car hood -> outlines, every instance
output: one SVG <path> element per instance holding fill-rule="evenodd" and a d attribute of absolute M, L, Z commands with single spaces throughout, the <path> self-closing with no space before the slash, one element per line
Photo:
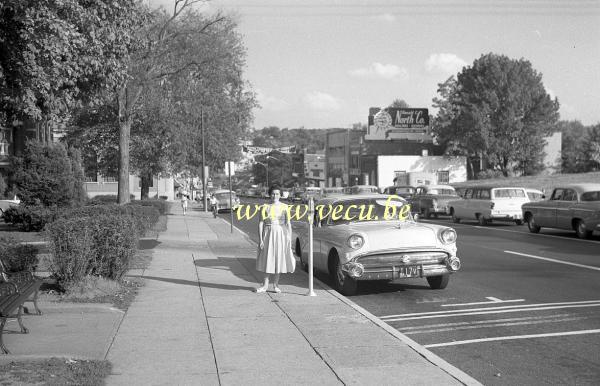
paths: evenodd
<path fill-rule="evenodd" d="M 352 234 L 357 233 L 364 235 L 366 239 L 367 248 L 371 250 L 382 250 L 400 248 L 431 247 L 439 245 L 438 234 L 439 230 L 444 227 L 432 224 L 425 224 L 409 221 L 397 222 L 378 222 L 347 224 L 348 237 Z"/>

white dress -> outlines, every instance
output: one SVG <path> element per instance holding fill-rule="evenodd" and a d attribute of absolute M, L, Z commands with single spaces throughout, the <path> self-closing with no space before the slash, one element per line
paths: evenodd
<path fill-rule="evenodd" d="M 296 261 L 292 251 L 291 242 L 291 235 L 288 228 L 289 219 L 287 213 L 287 205 L 281 203 L 275 208 L 271 205 L 266 205 L 263 232 L 262 236 L 264 244 L 262 250 L 259 245 L 257 257 L 256 266 L 257 271 L 272 274 L 294 272 Z M 273 207 L 273 215 L 270 214 Z"/>

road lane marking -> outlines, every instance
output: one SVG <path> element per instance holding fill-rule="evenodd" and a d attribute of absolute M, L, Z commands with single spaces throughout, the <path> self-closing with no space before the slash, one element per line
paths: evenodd
<path fill-rule="evenodd" d="M 533 255 L 518 252 L 510 251 L 506 251 L 505 249 L 505 253 L 517 255 L 536 259 L 548 261 L 563 264 L 568 265 L 594 270 L 600 271 L 600 267 L 596 267 L 592 266 L 569 262 L 566 261 L 549 258 Z"/>
<path fill-rule="evenodd" d="M 581 304 L 600 303 L 600 300 L 590 300 L 586 301 L 564 302 L 528 304 L 507 306 L 487 307 L 459 310 L 436 311 L 416 313 L 400 314 L 381 316 L 378 318 L 384 319 L 400 317 L 417 316 L 424 315 L 445 314 L 469 311 L 495 310 L 516 308 L 529 307 L 551 306 L 564 305 Z"/>
<path fill-rule="evenodd" d="M 462 306 L 477 305 L 494 304 L 501 303 L 518 302 L 522 302 L 526 300 L 524 299 L 500 300 L 500 299 L 493 297 L 485 297 L 491 301 L 483 302 L 459 303 L 453 304 L 443 304 L 440 306 L 445 307 Z"/>
<path fill-rule="evenodd" d="M 556 323 L 586 319 L 588 317 L 579 317 L 573 316 L 573 317 L 553 319 L 537 320 L 515 322 L 495 323 L 491 324 L 475 325 L 471 325 L 454 327 L 431 329 L 427 329 L 411 331 L 405 331 L 398 329 L 403 333 L 407 335 L 421 334 L 426 333 L 433 333 L 453 331 L 474 329 L 512 326 L 531 325 L 547 323 Z"/>
<path fill-rule="evenodd" d="M 568 305 L 545 307 L 528 308 L 512 309 L 505 309 L 488 311 L 472 312 L 466 312 L 450 314 L 438 315 L 428 315 L 409 317 L 390 319 L 385 319 L 384 322 L 389 322 L 411 320 L 419 319 L 442 318 L 449 317 L 462 316 L 481 315 L 501 313 L 523 312 L 526 311 L 541 311 L 557 309 L 572 308 L 592 307 L 596 307 L 600 306 L 600 302 L 595 304 L 586 304 Z"/>
<path fill-rule="evenodd" d="M 518 231 L 494 227 L 474 225 L 453 223 L 450 227 L 457 228 L 475 228 L 485 230 L 492 230 L 504 232 L 514 233 L 527 235 L 534 236 L 556 238 L 574 241 L 591 243 L 600 244 L 600 241 L 585 239 L 573 238 L 566 236 L 548 234 L 540 233 L 534 233 L 522 231 Z M 437 225 L 443 225 L 448 226 L 446 222 L 427 220 L 419 220 L 423 222 L 428 222 L 436 224 L 439 223 L 443 223 Z"/>
<path fill-rule="evenodd" d="M 520 335 L 499 337 L 495 337 L 476 339 L 457 341 L 442 343 L 424 345 L 425 348 L 431 348 L 451 346 L 494 341 L 525 339 L 551 337 L 569 336 L 576 335 L 591 334 L 600 333 L 600 329 L 595 329 L 593 330 L 585 330 L 571 331 L 552 333 L 538 334 Z"/>
<path fill-rule="evenodd" d="M 562 314 L 557 314 L 545 316 L 541 316 L 519 317 L 512 318 L 492 319 L 480 321 L 471 321 L 447 323 L 440 323 L 425 325 L 402 327 L 396 328 L 400 331 L 404 331 L 415 330 L 426 328 L 436 328 L 445 327 L 460 326 L 481 324 L 492 323 L 513 322 L 518 321 L 535 320 L 552 318 L 565 317 L 573 315 L 568 313 L 564 313 Z"/>

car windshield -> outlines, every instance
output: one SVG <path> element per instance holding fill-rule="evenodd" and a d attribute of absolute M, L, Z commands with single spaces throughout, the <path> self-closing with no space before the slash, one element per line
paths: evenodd
<path fill-rule="evenodd" d="M 541 193 L 533 192 L 527 192 L 527 195 L 529 199 L 533 201 L 537 201 L 542 200 L 542 195 Z"/>
<path fill-rule="evenodd" d="M 399 187 L 394 189 L 397 194 L 400 193 L 412 193 L 414 192 L 414 188 L 408 187 Z"/>
<path fill-rule="evenodd" d="M 600 191 L 590 191 L 592 192 L 587 192 L 583 193 L 581 197 L 581 201 L 600 201 Z"/>
<path fill-rule="evenodd" d="M 385 196 L 381 198 L 376 198 L 349 200 L 334 203 L 329 207 L 324 206 L 321 208 L 316 208 L 322 212 L 324 222 L 330 225 L 335 225 L 361 222 L 378 221 L 398 221 L 401 214 L 404 220 L 412 220 L 412 216 L 409 209 L 402 208 L 407 205 L 405 201 L 397 199 L 387 199 Z M 386 214 L 386 207 L 387 209 L 387 217 Z"/>
<path fill-rule="evenodd" d="M 525 197 L 525 193 L 523 189 L 495 189 L 494 194 L 495 198 L 523 198 Z"/>
<path fill-rule="evenodd" d="M 430 194 L 435 195 L 457 195 L 455 191 L 455 190 L 450 189 L 437 188 L 433 189 L 431 189 L 427 192 Z"/>

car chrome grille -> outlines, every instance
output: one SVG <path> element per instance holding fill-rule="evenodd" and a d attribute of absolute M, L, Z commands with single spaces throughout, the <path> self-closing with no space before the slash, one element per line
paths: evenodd
<path fill-rule="evenodd" d="M 434 251 L 427 251 L 423 252 L 413 252 L 393 253 L 363 256 L 358 258 L 357 261 L 366 266 L 387 265 L 398 265 L 399 263 L 408 265 L 415 264 L 431 264 L 443 262 L 448 256 L 448 254 L 444 252 Z"/>

